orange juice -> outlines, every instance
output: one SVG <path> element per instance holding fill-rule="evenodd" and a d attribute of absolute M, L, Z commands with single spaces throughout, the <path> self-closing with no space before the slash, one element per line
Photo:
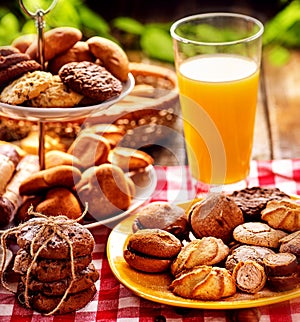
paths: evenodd
<path fill-rule="evenodd" d="M 218 184 L 229 184 L 244 180 L 248 176 L 252 147 L 259 77 L 259 70 L 256 63 L 250 59 L 239 56 L 221 54 L 217 55 L 204 55 L 185 61 L 178 69 L 178 82 L 180 93 L 180 98 L 188 158 L 193 177 L 205 183 Z"/>

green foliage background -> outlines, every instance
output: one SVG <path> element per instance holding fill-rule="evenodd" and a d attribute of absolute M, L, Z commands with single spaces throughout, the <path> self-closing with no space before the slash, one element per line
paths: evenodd
<path fill-rule="evenodd" d="M 88 38 L 95 35 L 102 36 L 113 40 L 119 43 L 125 50 L 132 49 L 140 50 L 147 56 L 151 58 L 166 62 L 173 63 L 173 53 L 172 40 L 169 33 L 171 23 L 151 23 L 143 24 L 136 20 L 129 17 L 117 17 L 109 22 L 104 19 L 85 4 L 84 0 L 58 0 L 57 4 L 51 12 L 45 16 L 45 30 L 60 26 L 71 26 L 79 28 L 83 33 L 84 37 Z M 282 4 L 282 10 L 273 18 L 265 23 L 265 32 L 263 37 L 264 45 L 268 50 L 268 54 L 271 60 L 276 64 L 284 64 L 289 58 L 289 48 L 300 48 L 300 0 L 281 0 Z M 25 15 L 21 9 L 18 0 L 16 0 L 5 5 L 0 6 L 0 45 L 8 45 L 17 37 L 22 34 L 36 33 L 36 28 L 34 20 Z M 23 0 L 24 4 L 30 10 L 35 13 L 38 8 L 47 9 L 53 0 Z"/>

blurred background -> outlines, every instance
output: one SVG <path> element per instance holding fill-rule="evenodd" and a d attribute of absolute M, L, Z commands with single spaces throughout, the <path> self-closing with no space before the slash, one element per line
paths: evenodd
<path fill-rule="evenodd" d="M 267 31 L 264 36 L 267 43 L 274 43 L 282 45 L 283 41 L 280 35 L 284 35 L 284 41 L 286 41 L 286 32 L 295 27 L 297 38 L 293 37 L 293 43 L 288 46 L 297 46 L 300 41 L 300 26 L 299 21 L 300 5 L 298 0 L 291 1 L 283 0 L 189 0 L 153 0 L 149 1 L 131 0 L 111 0 L 107 1 L 79 0 L 59 0 L 53 11 L 46 16 L 46 29 L 61 26 L 71 26 L 78 27 L 83 33 L 86 38 L 97 35 L 109 38 L 116 41 L 127 51 L 138 50 L 151 59 L 173 63 L 172 45 L 169 30 L 171 23 L 177 19 L 187 15 L 213 11 L 232 11 L 252 15 L 266 23 L 271 21 L 271 26 L 266 26 Z M 19 1 L 1 0 L 0 7 L 0 45 L 7 45 L 20 34 L 37 32 L 33 21 L 26 16 L 20 8 Z M 22 0 L 26 7 L 35 12 L 37 8 L 47 9 L 52 0 Z M 284 20 L 287 24 L 280 23 L 281 32 L 278 32 L 277 24 L 272 21 L 281 13 L 285 14 Z M 289 9 L 291 5 L 298 7 Z"/>

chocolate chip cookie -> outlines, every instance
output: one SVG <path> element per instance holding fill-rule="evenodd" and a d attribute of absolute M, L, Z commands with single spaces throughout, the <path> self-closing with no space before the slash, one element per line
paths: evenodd
<path fill-rule="evenodd" d="M 93 250 L 94 246 L 94 240 L 93 236 L 90 231 L 83 226 L 77 223 L 67 226 L 63 231 L 64 235 L 68 238 L 73 248 L 73 254 L 75 258 L 81 256 L 85 256 L 91 254 Z M 33 251 L 36 252 L 42 245 L 45 241 L 48 236 L 40 232 L 42 227 L 39 223 L 42 219 L 31 218 L 27 223 L 29 224 L 22 228 L 20 232 L 17 236 L 17 242 L 20 248 L 24 249 L 28 252 L 33 239 L 40 233 L 38 240 L 35 240 Z M 39 257 L 51 259 L 69 259 L 70 248 L 67 242 L 58 236 L 54 235 L 51 241 L 45 245 L 39 254 Z M 36 225 L 32 224 L 37 221 Z"/>
<path fill-rule="evenodd" d="M 103 67 L 97 64 L 86 61 L 81 62 L 73 62 L 65 64 L 59 71 L 58 73 L 64 83 L 74 91 L 94 100 L 101 102 L 112 98 L 119 95 L 122 90 L 122 83 L 115 77 Z"/>
<path fill-rule="evenodd" d="M 52 282 L 67 278 L 71 276 L 71 264 L 70 260 L 64 259 L 53 260 L 49 259 L 44 259 L 38 258 L 34 264 L 31 271 L 31 275 L 37 279 L 42 282 Z M 15 260 L 13 270 L 21 275 L 27 272 L 32 262 L 33 257 L 29 256 L 31 255 L 22 249 L 18 251 Z M 80 272 L 84 269 L 91 263 L 92 259 L 90 253 L 89 255 L 78 257 L 74 259 L 74 269 L 76 273 Z"/>

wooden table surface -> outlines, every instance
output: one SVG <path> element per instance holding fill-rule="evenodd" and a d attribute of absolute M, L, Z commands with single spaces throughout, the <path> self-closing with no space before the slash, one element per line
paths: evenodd
<path fill-rule="evenodd" d="M 279 66 L 272 64 L 265 56 L 262 63 L 262 68 L 258 98 L 253 151 L 252 157 L 256 160 L 262 160 L 300 158 L 300 119 L 299 115 L 300 109 L 300 74 L 298 71 L 300 68 L 300 51 L 291 51 L 290 59 L 287 64 Z M 147 151 L 154 156 L 156 164 L 167 165 L 183 164 L 186 160 L 184 145 L 180 138 L 176 140 L 170 138 L 172 144 L 166 149 L 159 145 L 148 148 Z"/>

